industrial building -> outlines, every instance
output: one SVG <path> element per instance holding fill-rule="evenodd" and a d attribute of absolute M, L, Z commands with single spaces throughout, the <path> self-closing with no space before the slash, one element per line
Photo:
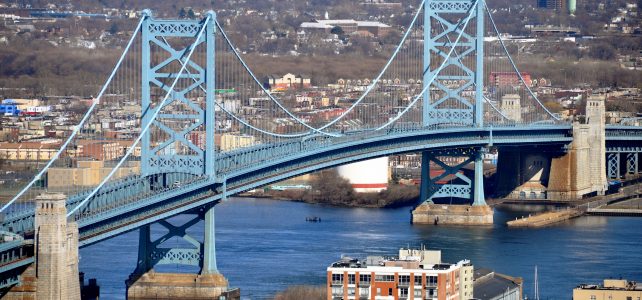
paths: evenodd
<path fill-rule="evenodd" d="M 441 251 L 437 250 L 413 249 L 400 249 L 398 257 L 368 256 L 365 261 L 345 257 L 329 266 L 327 270 L 327 300 L 352 299 L 372 299 L 409 300 L 413 299 L 450 300 L 462 300 L 471 298 L 473 291 L 473 267 L 469 260 L 463 260 L 455 264 L 443 263 L 441 259 Z"/>
<path fill-rule="evenodd" d="M 594 285 L 582 284 L 573 290 L 573 300 L 633 300 L 642 299 L 642 286 L 636 282 L 623 279 L 605 279 L 602 285 Z"/>

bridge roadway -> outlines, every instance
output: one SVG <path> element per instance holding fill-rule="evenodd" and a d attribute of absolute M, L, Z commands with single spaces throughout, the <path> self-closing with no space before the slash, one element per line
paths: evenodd
<path fill-rule="evenodd" d="M 481 128 L 457 127 L 437 129 L 418 128 L 393 129 L 383 132 L 365 132 L 347 133 L 340 138 L 318 137 L 273 144 L 263 144 L 218 154 L 215 178 L 196 176 L 177 187 L 153 185 L 154 179 L 165 174 L 150 175 L 146 177 L 134 176 L 121 179 L 103 187 L 86 206 L 72 216 L 79 226 L 79 246 L 84 247 L 172 216 L 223 200 L 230 195 L 236 194 L 306 173 L 367 159 L 403 153 L 417 152 L 425 150 L 490 146 L 565 145 L 573 140 L 570 124 L 558 125 L 543 125 L 526 127 L 485 127 Z M 21 214 L 5 216 L 1 224 L 3 230 L 20 234 L 26 238 L 23 242 L 1 243 L 0 254 L 8 254 L 6 260 L 0 262 L 0 273 L 23 266 L 29 259 L 23 248 L 32 246 L 34 211 Z M 642 127 L 608 126 L 606 132 L 607 144 L 634 141 L 642 142 Z M 84 199 L 89 191 L 68 197 L 67 208 L 71 208 Z"/>

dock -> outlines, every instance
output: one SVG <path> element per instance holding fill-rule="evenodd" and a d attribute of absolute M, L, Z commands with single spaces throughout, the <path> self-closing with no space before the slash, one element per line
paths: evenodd
<path fill-rule="evenodd" d="M 585 211 L 578 209 L 572 208 L 562 210 L 545 212 L 540 214 L 535 215 L 526 217 L 507 222 L 508 227 L 524 227 L 535 228 L 547 226 L 556 223 L 571 219 L 583 215 Z"/>

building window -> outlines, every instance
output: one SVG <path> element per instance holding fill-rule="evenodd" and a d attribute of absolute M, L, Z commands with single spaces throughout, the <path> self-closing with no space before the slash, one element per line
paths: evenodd
<path fill-rule="evenodd" d="M 332 294 L 333 296 L 337 296 L 339 297 L 343 296 L 343 288 L 341 287 L 332 287 Z"/>
<path fill-rule="evenodd" d="M 422 276 L 415 276 L 414 279 L 414 285 L 417 286 L 421 286 L 422 284 Z"/>
<path fill-rule="evenodd" d="M 400 288 L 399 291 L 399 296 L 402 297 L 408 297 L 408 288 Z"/>
<path fill-rule="evenodd" d="M 421 298 L 422 294 L 422 293 L 421 289 L 415 289 L 414 292 L 414 298 L 418 299 Z"/>
<path fill-rule="evenodd" d="M 332 274 L 332 284 L 343 284 L 343 274 Z"/>
<path fill-rule="evenodd" d="M 399 285 L 403 285 L 405 286 L 409 285 L 410 281 L 410 276 L 408 275 L 399 275 L 398 279 Z"/>
<path fill-rule="evenodd" d="M 394 282 L 394 275 L 376 275 L 375 277 L 375 281 L 382 282 Z"/>
<path fill-rule="evenodd" d="M 436 296 L 437 294 L 437 293 L 436 289 L 431 288 L 427 288 L 429 289 L 426 289 L 426 293 L 427 297 L 432 298 Z"/>
<path fill-rule="evenodd" d="M 427 276 L 427 286 L 437 286 L 437 282 L 438 278 L 437 276 Z"/>
<path fill-rule="evenodd" d="M 355 284 L 356 282 L 356 275 L 354 274 L 348 274 L 348 284 Z"/>
<path fill-rule="evenodd" d="M 360 274 L 359 277 L 359 283 L 362 284 L 369 284 L 371 280 L 371 275 Z"/>
<path fill-rule="evenodd" d="M 348 295 L 350 295 L 354 296 L 355 294 L 355 288 L 353 287 L 348 287 Z"/>
<path fill-rule="evenodd" d="M 393 289 L 391 288 L 388 289 L 388 294 L 389 296 L 393 296 Z"/>

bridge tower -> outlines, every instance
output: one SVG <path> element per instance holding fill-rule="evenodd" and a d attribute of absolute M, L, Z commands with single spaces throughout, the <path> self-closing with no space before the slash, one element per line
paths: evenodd
<path fill-rule="evenodd" d="M 215 147 L 214 142 L 215 120 L 215 13 L 210 11 L 203 20 L 160 20 L 153 18 L 149 10 L 145 10 L 142 28 L 142 128 L 150 128 L 142 138 L 141 155 L 141 175 L 148 178 L 151 189 L 180 188 L 184 181 L 204 178 L 215 180 Z M 229 293 L 227 280 L 219 273 L 216 265 L 214 209 L 213 203 L 185 213 L 188 219 L 181 224 L 164 220 L 140 227 L 139 248 L 137 266 L 127 282 L 129 299 L 167 297 L 175 299 L 216 298 L 223 296 L 233 299 Z M 180 265 L 200 268 L 199 274 L 155 273 L 154 268 L 161 265 Z M 205 227 L 203 239 L 198 240 L 188 234 L 187 229 L 203 222 Z M 153 237 L 152 225 L 160 227 L 166 232 L 159 237 Z M 165 246 L 170 239 L 182 241 L 181 245 Z"/>
<path fill-rule="evenodd" d="M 447 125 L 482 127 L 484 122 L 483 99 L 483 61 L 484 11 L 483 2 L 472 0 L 433 0 L 425 2 L 424 11 L 424 62 L 423 83 L 426 91 L 423 97 L 423 125 L 427 127 Z M 475 206 L 485 206 L 483 187 L 483 148 L 468 148 L 436 151 L 427 151 L 422 154 L 422 180 L 420 194 L 421 200 L 431 204 L 434 198 L 453 198 L 464 199 Z M 471 178 L 462 171 L 470 162 L 474 162 L 474 171 Z M 445 171 L 437 176 L 431 176 L 430 168 L 431 164 L 439 167 Z M 442 183 L 446 177 L 454 177 L 456 182 Z M 463 160 L 452 161 L 463 157 Z M 456 44 L 456 49 L 450 50 Z"/>

